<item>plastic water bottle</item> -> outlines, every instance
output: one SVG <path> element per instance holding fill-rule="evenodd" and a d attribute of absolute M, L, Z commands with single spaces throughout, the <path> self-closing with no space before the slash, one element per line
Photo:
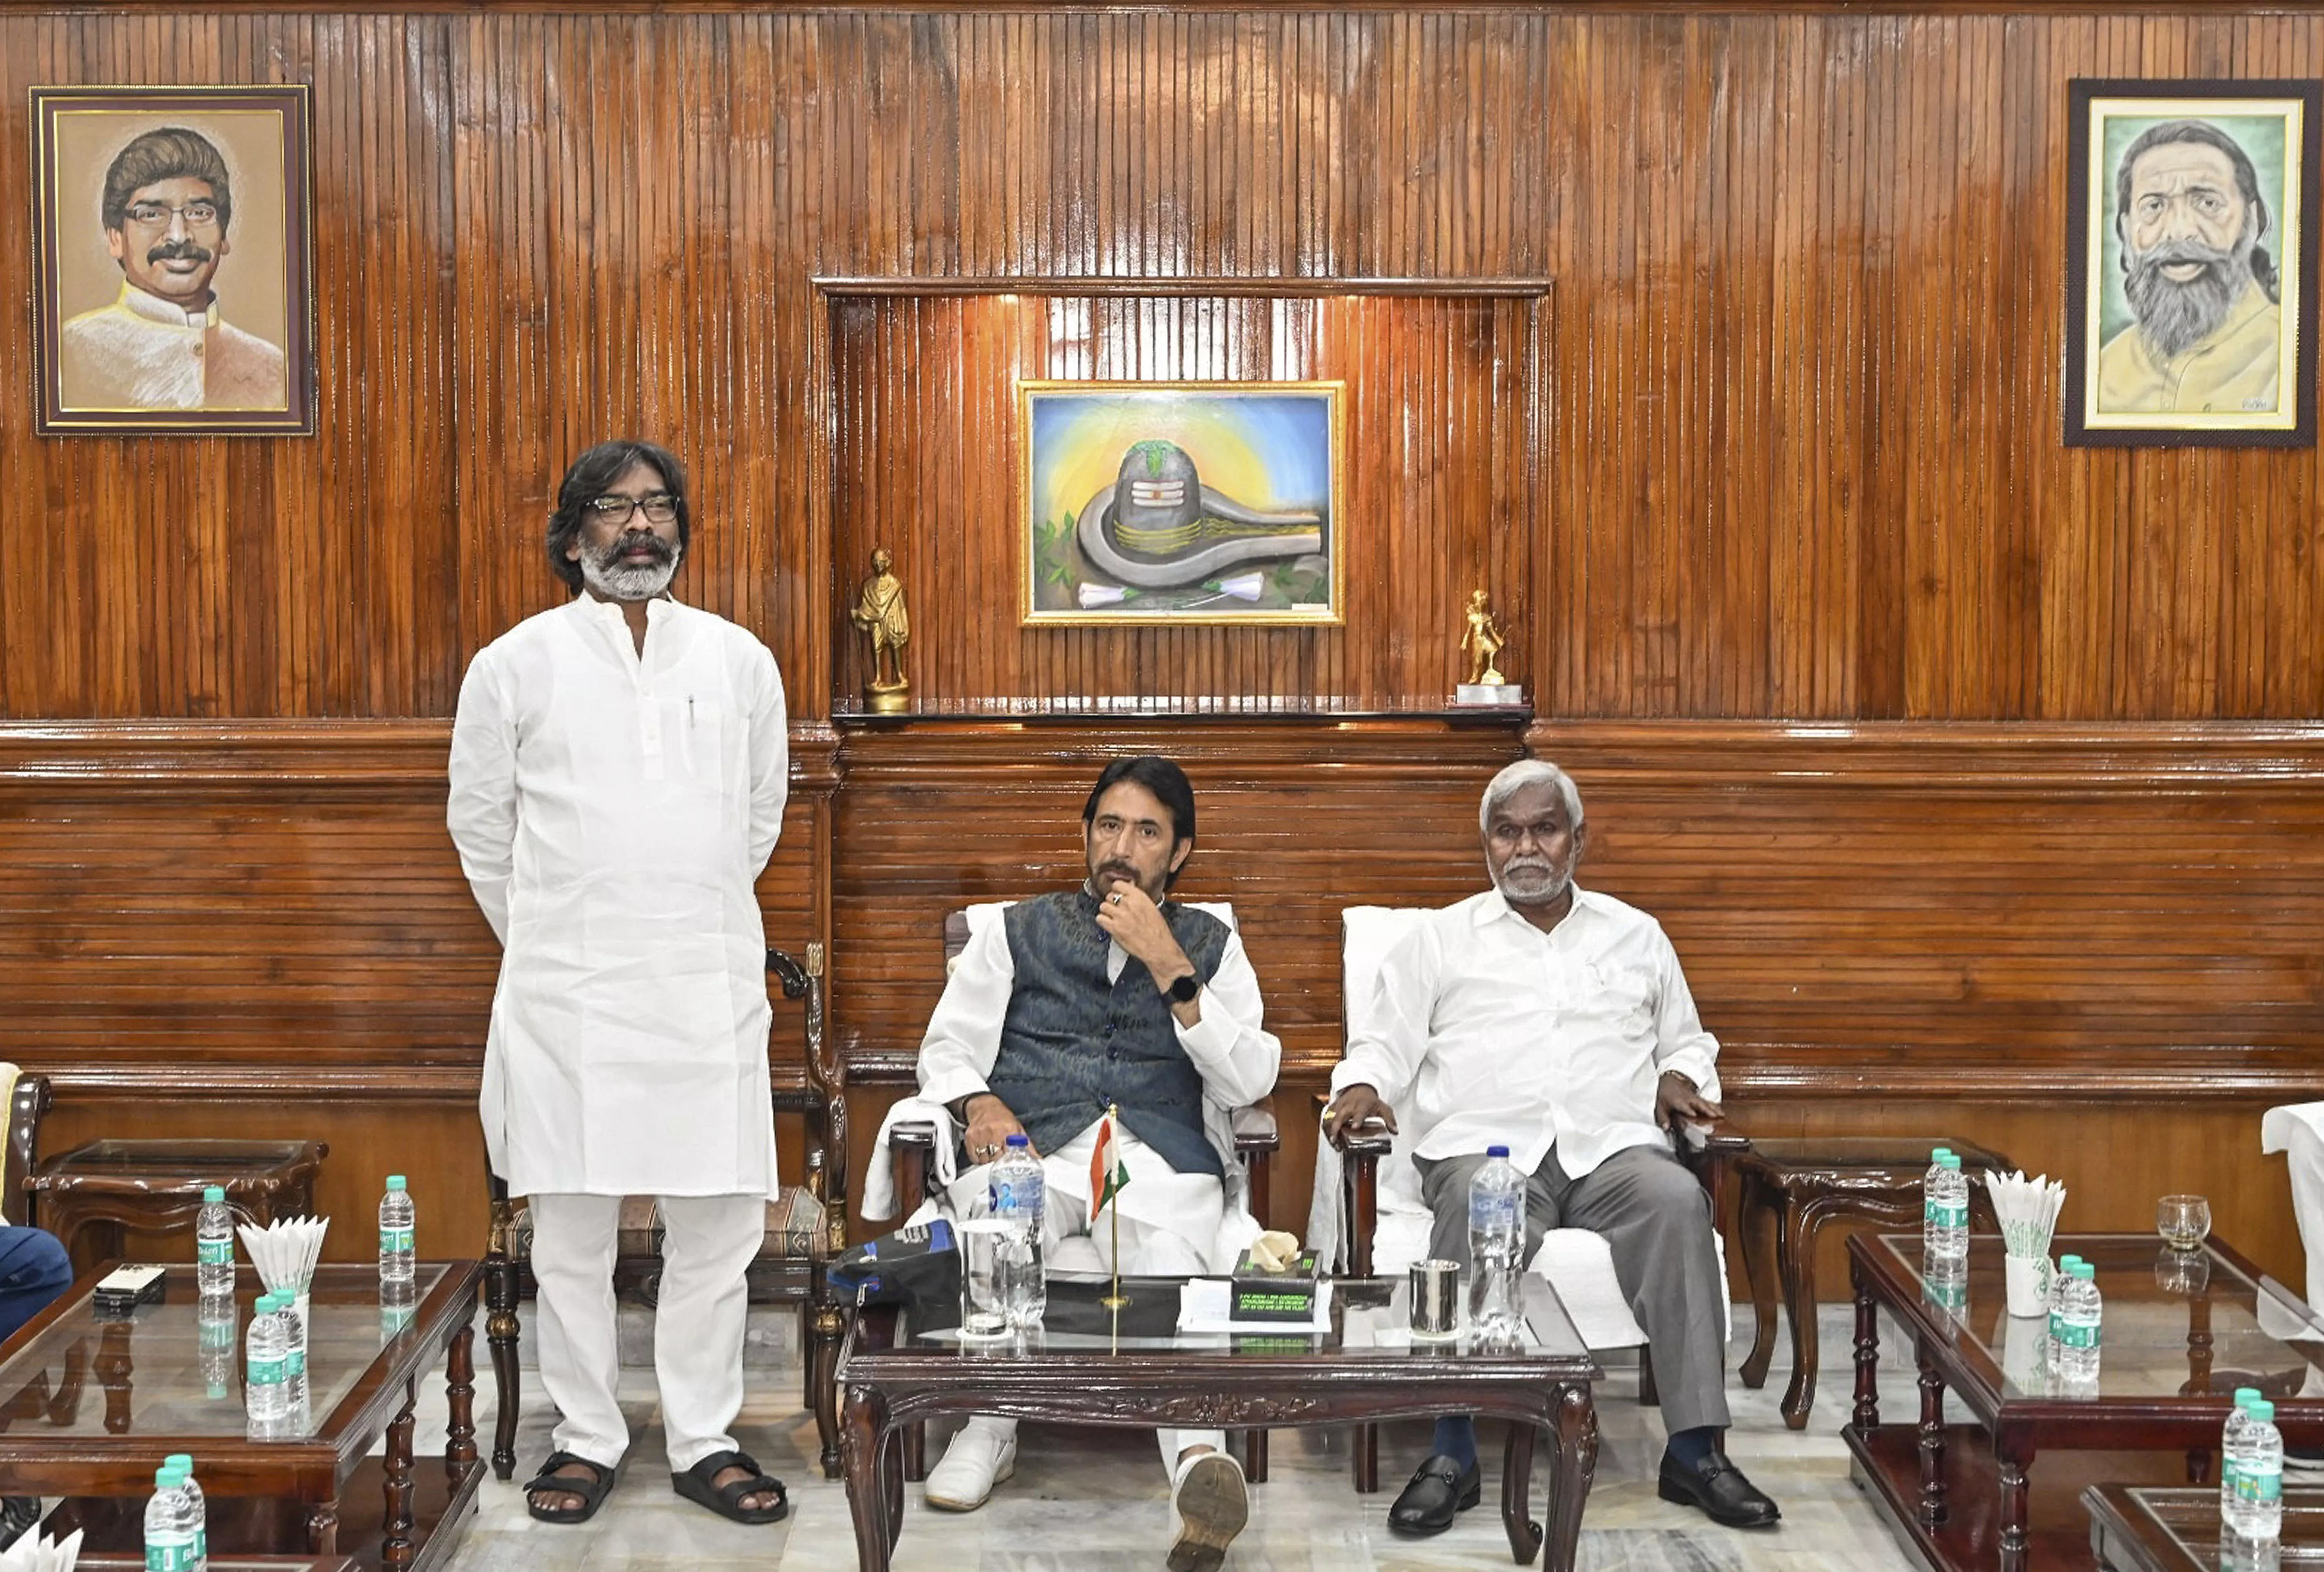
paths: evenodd
<path fill-rule="evenodd" d="M 1924 1181 L 1924 1258 L 1940 1276 L 1950 1278 L 1965 1275 L 1969 1234 L 1969 1188 L 1960 1158 L 1948 1148 L 1935 1148 Z"/>
<path fill-rule="evenodd" d="M 246 1436 L 253 1440 L 281 1439 L 290 1433 L 290 1410 L 288 1327 L 278 1294 L 271 1292 L 260 1296 L 246 1337 Z"/>
<path fill-rule="evenodd" d="M 198 1296 L 206 1297 L 233 1294 L 235 1281 L 234 1218 L 221 1186 L 208 1186 L 204 1189 L 203 1202 L 197 1215 L 196 1228 Z"/>
<path fill-rule="evenodd" d="M 305 1410 L 309 1397 L 306 1368 L 308 1336 L 304 1318 L 300 1313 L 297 1296 L 285 1292 L 278 1292 L 279 1310 L 286 1333 L 286 1388 L 290 1410 L 295 1415 Z"/>
<path fill-rule="evenodd" d="M 2094 1382 L 2099 1374 L 2102 1332 L 2102 1298 L 2095 1281 L 2095 1267 L 2087 1261 L 2073 1262 L 2060 1300 L 2060 1311 L 2053 1327 L 2055 1370 L 2061 1380 L 2069 1382 Z"/>
<path fill-rule="evenodd" d="M 2236 1512 L 2232 1525 L 2239 1535 L 2262 1546 L 2276 1545 L 2281 1540 L 2283 1443 L 2274 1421 L 2274 1405 L 2262 1398 L 2246 1407 L 2247 1419 L 2236 1466 Z"/>
<path fill-rule="evenodd" d="M 2220 1521 L 2230 1528 L 2237 1520 L 2236 1480 L 2240 1448 L 2248 1422 L 2247 1405 L 2261 1400 L 2262 1394 L 2256 1388 L 2242 1387 L 2234 1390 L 2232 1410 L 2224 1424 L 2220 1451 Z"/>
<path fill-rule="evenodd" d="M 223 1400 L 232 1395 L 235 1373 L 238 1317 L 235 1300 L 230 1296 L 203 1297 L 197 1302 L 198 1351 L 198 1366 L 209 1400 Z"/>
<path fill-rule="evenodd" d="M 1046 1211 L 1046 1177 L 1039 1160 L 1033 1154 L 1028 1136 L 1021 1133 L 1008 1135 L 1003 1155 L 992 1167 L 989 1188 L 991 1216 L 1010 1221 L 1015 1230 L 1007 1245 L 1005 1300 L 1011 1326 L 1022 1330 L 1040 1327 L 1046 1312 L 1047 1298 L 1043 1248 Z"/>
<path fill-rule="evenodd" d="M 146 1507 L 143 1522 L 145 1566 L 151 1572 L 192 1572 L 197 1567 L 195 1532 L 184 1488 L 186 1475 L 173 1466 L 165 1465 L 155 1473 L 155 1490 Z"/>
<path fill-rule="evenodd" d="M 386 1190 L 379 1207 L 380 1246 L 379 1269 L 383 1302 L 393 1304 L 410 1303 L 415 1296 L 415 1234 L 416 1209 L 407 1189 L 405 1175 L 390 1175 L 386 1181 Z"/>
<path fill-rule="evenodd" d="M 1470 1188 L 1469 1237 L 1471 1264 L 1469 1297 L 1469 1321 L 1473 1336 L 1501 1336 L 1518 1333 L 1523 1324 L 1518 1279 L 1522 1267 L 1522 1216 L 1526 1179 L 1508 1160 L 1509 1148 L 1494 1144 L 1488 1149 L 1488 1161 L 1473 1176 Z"/>
<path fill-rule="evenodd" d="M 193 1531 L 193 1558 L 190 1564 L 198 1572 L 207 1572 L 207 1542 L 206 1500 L 194 1475 L 193 1464 L 190 1454 L 171 1454 L 164 1459 L 164 1466 L 179 1471 L 183 1476 L 182 1489 L 188 1503 L 188 1518 Z"/>
<path fill-rule="evenodd" d="M 2047 1333 L 2045 1340 L 2045 1359 L 2052 1373 L 2057 1371 L 2057 1350 L 2063 1327 L 2063 1311 L 2066 1289 L 2073 1275 L 2072 1268 L 2083 1259 L 2077 1254 L 2069 1253 L 2061 1256 L 2052 1277 L 2047 1297 Z"/>

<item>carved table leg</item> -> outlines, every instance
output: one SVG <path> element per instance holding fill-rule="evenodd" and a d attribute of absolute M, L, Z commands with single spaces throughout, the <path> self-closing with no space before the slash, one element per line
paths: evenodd
<path fill-rule="evenodd" d="M 2029 1535 L 2028 1475 L 2034 1453 L 2029 1449 L 2020 1453 L 2006 1446 L 1997 1436 L 1995 1444 L 1998 1465 L 2000 1529 L 1997 1565 L 2000 1572 L 2027 1572 Z"/>
<path fill-rule="evenodd" d="M 1804 1429 L 1812 1403 L 1820 1358 L 1815 1259 L 1816 1239 L 1825 1214 L 1810 1203 L 1796 1203 L 1787 1197 L 1784 1209 L 1778 1260 L 1791 1328 L 1794 1366 L 1780 1409 L 1788 1429 Z"/>
<path fill-rule="evenodd" d="M 411 1539 L 413 1488 L 412 1483 L 415 1392 L 408 1388 L 406 1403 L 388 1429 L 384 1459 L 383 1567 L 388 1568 L 405 1568 L 411 1565 L 416 1549 Z"/>
<path fill-rule="evenodd" d="M 327 1557 L 337 1555 L 338 1504 L 335 1498 L 309 1504 L 307 1521 L 308 1549 L 310 1555 Z"/>
<path fill-rule="evenodd" d="M 1268 1431 L 1264 1429 L 1251 1429 L 1244 1432 L 1244 1463 L 1246 1477 L 1252 1484 L 1265 1483 L 1268 1476 Z"/>
<path fill-rule="evenodd" d="M 505 1482 L 512 1478 L 515 1464 L 514 1442 L 521 1404 L 521 1375 L 518 1358 L 520 1327 L 516 1312 L 517 1291 L 516 1269 L 512 1262 L 501 1259 L 488 1262 L 485 1275 L 486 1333 L 495 1381 L 497 1407 L 492 1463 L 495 1477 Z"/>
<path fill-rule="evenodd" d="M 819 1460 L 825 1477 L 836 1479 L 842 1473 L 836 1385 L 837 1367 L 844 1330 L 843 1312 L 834 1304 L 818 1302 L 813 1308 L 811 1357 L 814 1409 L 820 1444 Z"/>
<path fill-rule="evenodd" d="M 1353 1488 L 1360 1493 L 1376 1493 L 1379 1488 L 1379 1472 L 1378 1426 L 1369 1423 L 1356 1425 L 1351 1438 L 1351 1456 Z"/>
<path fill-rule="evenodd" d="M 452 1337 L 447 1370 L 447 1390 L 448 1416 L 446 1464 L 456 1466 L 475 1462 L 478 1456 L 473 1415 L 474 1379 L 473 1350 L 474 1327 L 463 1325 Z"/>
<path fill-rule="evenodd" d="M 1921 1400 L 1918 1433 L 1921 1501 L 1918 1516 L 1923 1525 L 1932 1529 L 1945 1521 L 1947 1514 L 1943 1473 L 1945 1442 L 1943 1431 L 1943 1380 L 1924 1345 L 1916 1345 L 1917 1380 Z"/>
<path fill-rule="evenodd" d="M 1777 1289 L 1775 1226 L 1779 1197 L 1766 1181 L 1748 1171 L 1739 1176 L 1737 1234 L 1756 1314 L 1755 1343 L 1738 1371 L 1744 1386 L 1755 1390 L 1763 1387 L 1776 1342 Z"/>
<path fill-rule="evenodd" d="M 1859 1266 L 1851 1260 L 1851 1277 L 1855 1300 L 1854 1357 L 1856 1369 L 1852 1425 L 1857 1434 L 1867 1435 L 1879 1424 L 1877 1389 L 1878 1339 L 1877 1301 Z"/>
<path fill-rule="evenodd" d="M 1529 1503 L 1531 1463 L 1535 1447 L 1535 1428 L 1529 1420 L 1512 1420 L 1505 1441 L 1501 1498 L 1501 1512 L 1514 1561 L 1519 1565 L 1529 1565 L 1544 1540 L 1543 1525 L 1530 1518 Z"/>
<path fill-rule="evenodd" d="M 1554 1437 L 1556 1456 L 1549 1486 L 1545 1566 L 1549 1572 L 1571 1572 L 1578 1553 L 1579 1534 L 1597 1460 L 1599 1434 L 1591 1391 L 1584 1384 L 1566 1388 L 1560 1395 Z M 1531 1426 L 1521 1424 L 1516 1428 L 1525 1433 L 1530 1448 Z M 1515 1524 L 1510 1524 L 1513 1551 L 1517 1549 Z M 1530 1558 L 1529 1549 L 1517 1557 L 1521 1562 Z"/>
<path fill-rule="evenodd" d="M 885 1396 L 875 1391 L 853 1387 L 846 1392 L 841 1416 L 840 1440 L 849 1503 L 855 1533 L 860 1572 L 888 1572 L 892 1544 L 886 1505 L 884 1456 L 891 1442 Z"/>
<path fill-rule="evenodd" d="M 927 1476 L 926 1447 L 926 1426 L 924 1422 L 916 1421 L 899 1428 L 902 1475 L 907 1483 L 923 1483 Z"/>

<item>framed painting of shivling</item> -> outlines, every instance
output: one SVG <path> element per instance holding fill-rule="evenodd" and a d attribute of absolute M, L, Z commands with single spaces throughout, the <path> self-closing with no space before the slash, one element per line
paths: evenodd
<path fill-rule="evenodd" d="M 1338 382 L 1070 382 L 1023 380 L 1019 384 L 1021 439 L 1022 622 L 1033 624 L 1340 624 L 1343 620 L 1343 554 L 1339 536 L 1343 484 L 1344 384 Z"/>
<path fill-rule="evenodd" d="M 234 87 L 35 87 L 31 89 L 34 173 L 36 428 L 42 433 L 309 434 L 315 430 L 309 88 L 291 85 Z"/>
<path fill-rule="evenodd" d="M 2319 138 L 2324 127 L 2324 83 L 2302 80 L 2155 80 L 2079 79 L 2070 81 L 2064 439 L 2068 445 L 2312 446 L 2316 434 L 2316 338 Z"/>

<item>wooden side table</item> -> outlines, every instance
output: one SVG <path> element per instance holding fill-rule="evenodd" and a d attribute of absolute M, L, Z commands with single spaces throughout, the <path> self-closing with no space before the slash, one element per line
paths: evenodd
<path fill-rule="evenodd" d="M 2089 1517 L 2091 1554 L 2100 1572 L 2220 1572 L 2220 1516 L 2217 1488 L 2135 1487 L 2105 1483 L 2086 1487 L 2080 1499 Z M 2280 1561 L 2286 1572 L 2324 1562 L 2324 1489 L 2285 1488 Z"/>
<path fill-rule="evenodd" d="M 59 1235 L 79 1273 L 98 1261 L 123 1255 L 123 1228 L 161 1233 L 192 1230 L 207 1185 L 222 1186 L 229 1203 L 250 1220 L 263 1225 L 279 1216 L 312 1216 L 314 1181 L 328 1149 L 322 1142 L 188 1140 L 100 1140 L 42 1161 L 24 1181 L 33 1222 Z"/>
<path fill-rule="evenodd" d="M 1950 1137 L 1832 1137 L 1753 1140 L 1748 1150 L 1730 1158 L 1738 1186 L 1738 1240 L 1757 1315 L 1754 1346 L 1738 1371 L 1746 1387 L 1763 1385 L 1775 1346 L 1777 1280 L 1791 1324 L 1794 1360 L 1791 1381 L 1780 1406 L 1785 1423 L 1793 1429 L 1804 1429 L 1813 1397 L 1820 1348 L 1816 1322 L 1815 1246 L 1818 1232 L 1830 1222 L 1911 1228 L 1923 1221 L 1923 1185 L 1932 1149 L 1945 1145 L 1960 1155 L 1969 1183 L 1972 1216 L 1994 1220 L 1983 1178 L 1986 1168 L 2012 1171 L 2016 1165 L 1997 1151 Z"/>

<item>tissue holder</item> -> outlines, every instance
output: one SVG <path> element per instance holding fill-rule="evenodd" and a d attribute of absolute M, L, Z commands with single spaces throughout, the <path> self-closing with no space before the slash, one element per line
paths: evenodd
<path fill-rule="evenodd" d="M 1314 1320 L 1320 1262 L 1315 1252 L 1302 1253 L 1286 1270 L 1268 1271 L 1254 1265 L 1250 1251 L 1245 1251 L 1231 1274 L 1231 1318 L 1237 1321 L 1276 1321 L 1309 1325 Z"/>

